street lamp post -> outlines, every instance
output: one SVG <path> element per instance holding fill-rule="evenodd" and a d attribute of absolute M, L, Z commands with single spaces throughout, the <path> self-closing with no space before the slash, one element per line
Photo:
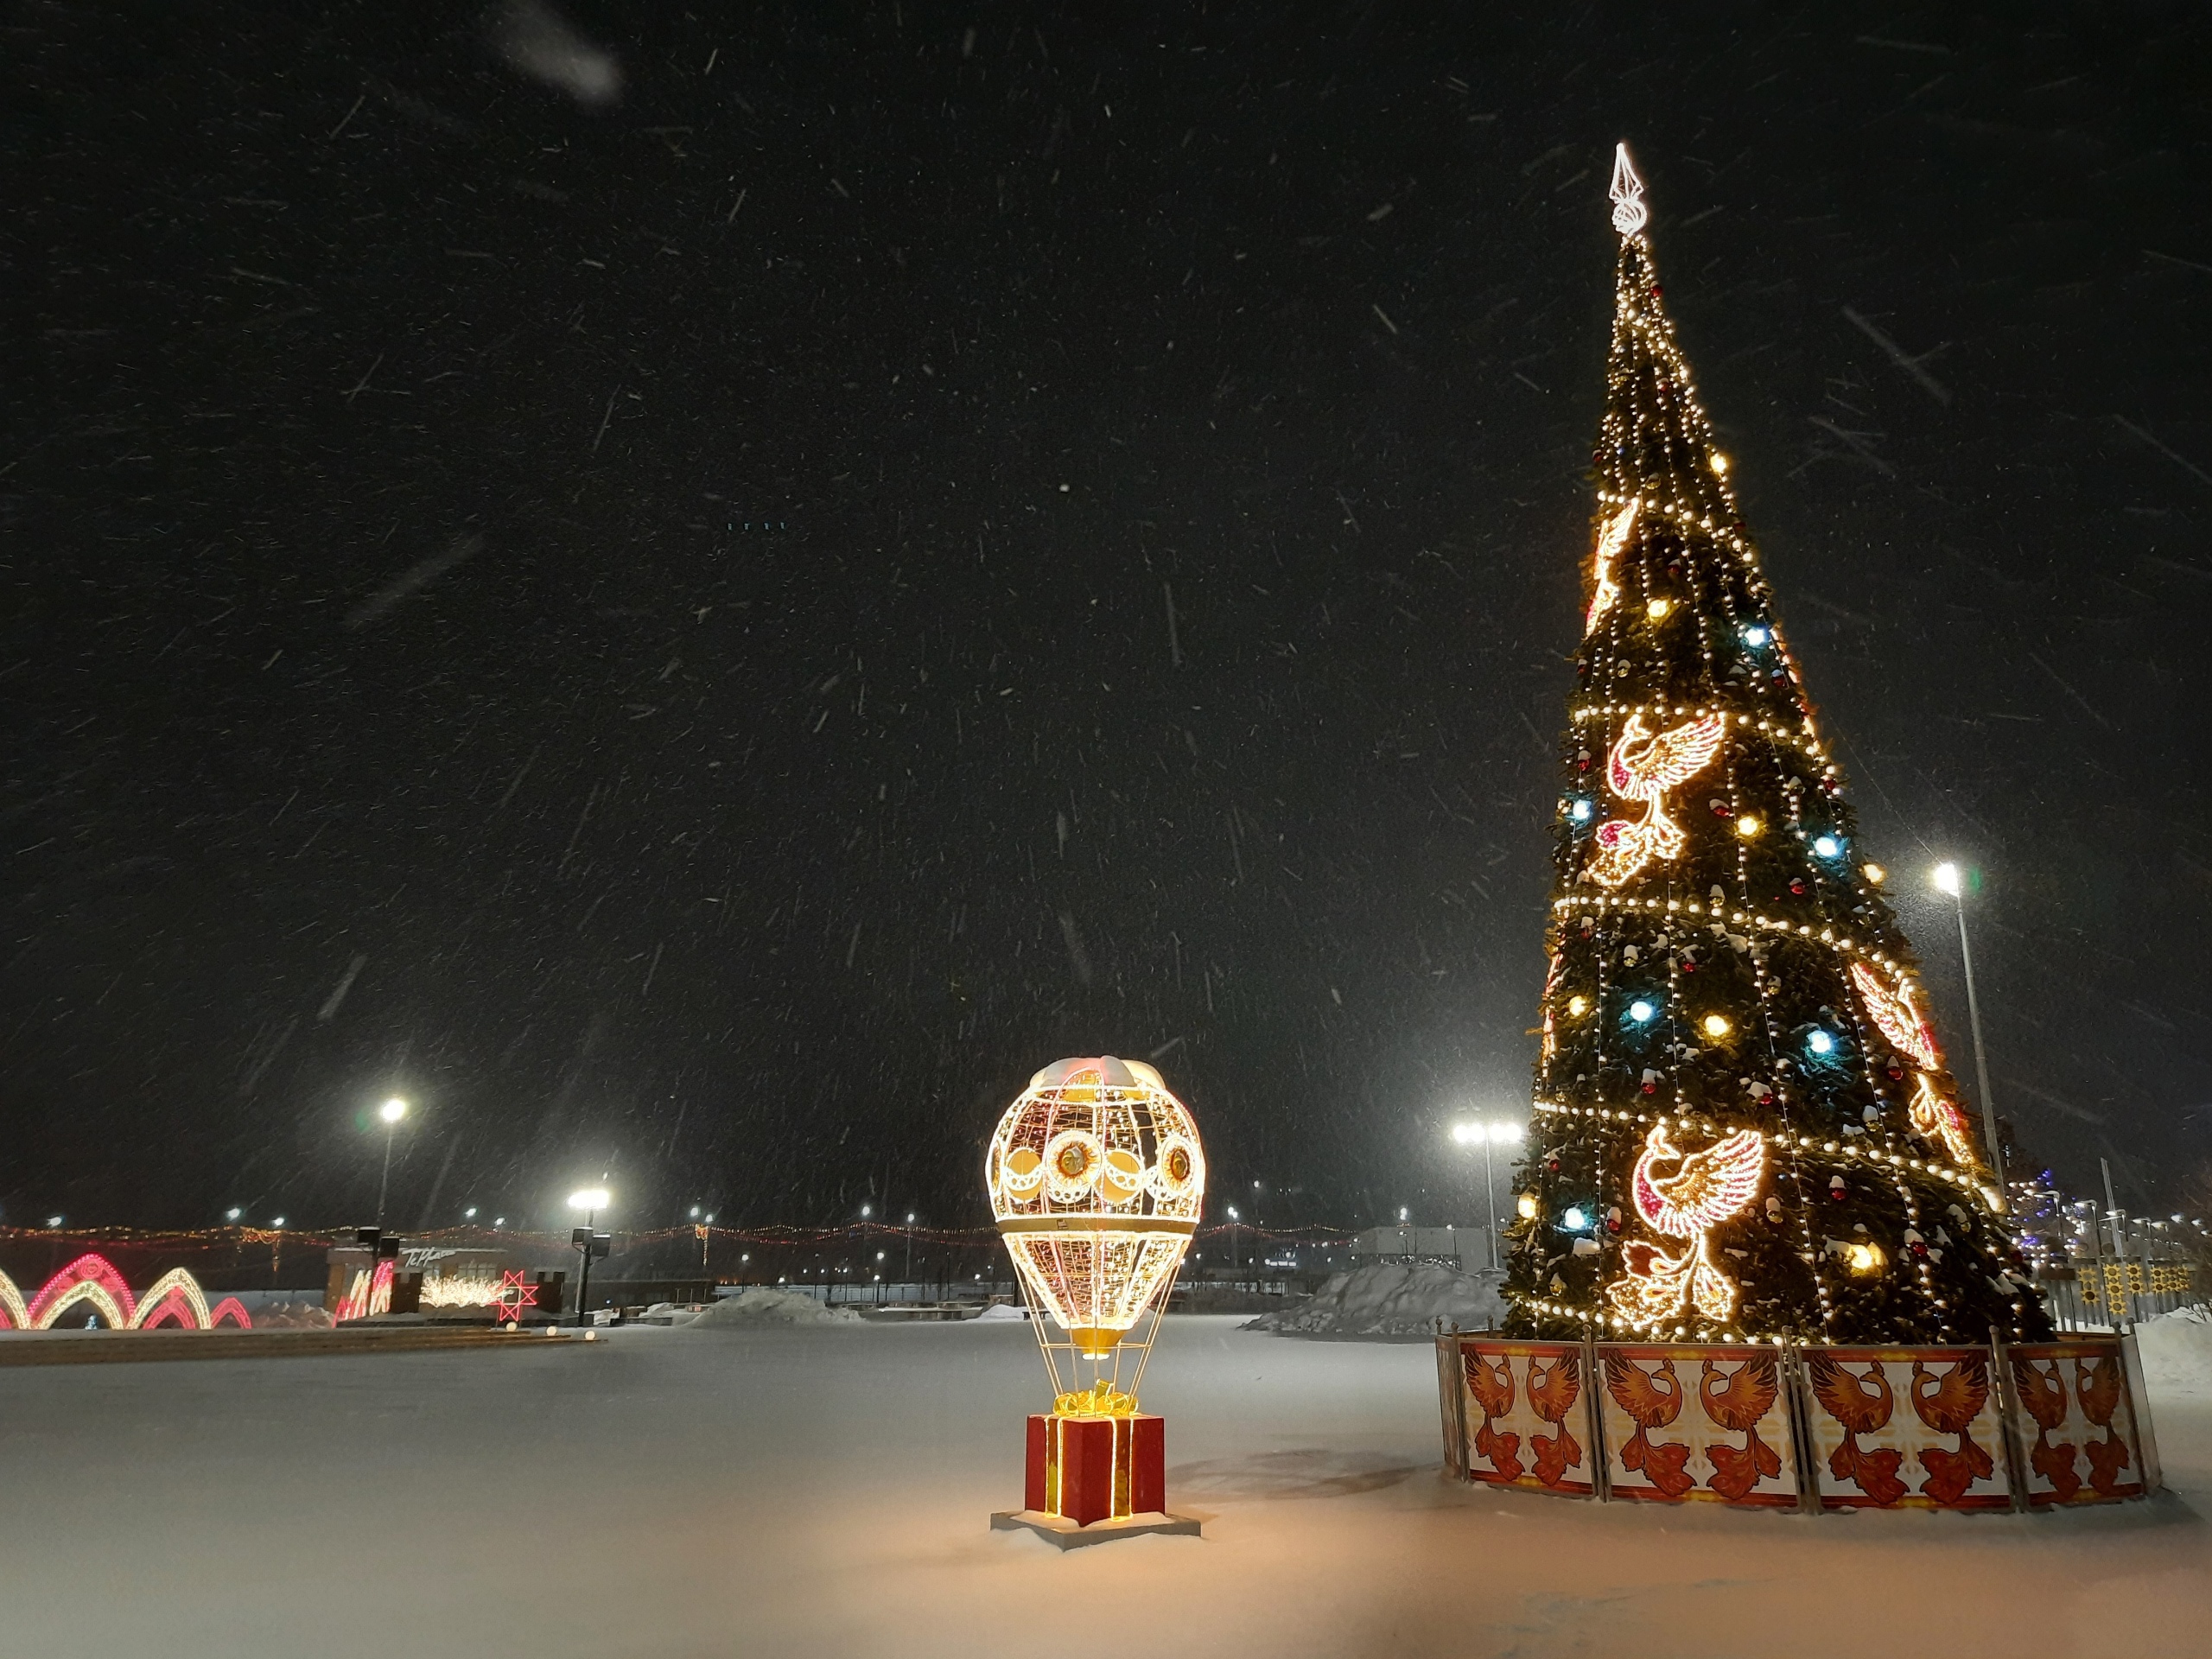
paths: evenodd
<path fill-rule="evenodd" d="M 2006 1192 L 2003 1156 L 1990 1085 L 1963 902 L 1964 882 L 1958 865 L 1947 861 L 1939 864 L 1931 874 L 1933 886 L 1953 899 L 1956 911 L 1979 1090 L 1981 1103 L 1985 1136 L 1996 1188 L 2000 1197 Z"/>
<path fill-rule="evenodd" d="M 1454 1142 L 1463 1146 L 1481 1145 L 1484 1152 L 1485 1194 L 1489 1221 L 1487 1266 L 1494 1270 L 1498 1264 L 1498 1226 L 1495 1198 L 1493 1146 L 1520 1143 L 1525 1133 L 1520 1124 L 1508 1121 L 1488 1122 L 1464 1122 L 1454 1125 L 1451 1133 Z"/>
<path fill-rule="evenodd" d="M 386 1127 L 386 1138 L 376 1213 L 376 1224 L 380 1230 L 384 1221 L 391 1159 L 397 1125 L 405 1116 L 409 1109 L 408 1103 L 403 1098 L 394 1096 L 382 1103 L 378 1109 L 378 1116 Z"/>
<path fill-rule="evenodd" d="M 608 1192 L 602 1187 L 576 1191 L 569 1196 L 568 1202 L 571 1208 L 583 1210 L 587 1217 L 578 1243 L 582 1256 L 578 1297 L 578 1326 L 582 1327 L 589 1323 L 588 1300 L 590 1261 L 596 1251 L 597 1239 L 594 1229 L 596 1210 L 607 1206 L 610 1200 Z"/>

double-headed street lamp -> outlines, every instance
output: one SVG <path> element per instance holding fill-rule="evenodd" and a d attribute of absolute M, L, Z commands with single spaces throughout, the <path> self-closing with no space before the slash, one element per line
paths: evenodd
<path fill-rule="evenodd" d="M 379 1108 L 378 1115 L 386 1127 L 386 1139 L 376 1214 L 376 1224 L 380 1230 L 384 1220 L 390 1165 L 396 1128 L 409 1110 L 409 1103 L 402 1097 L 395 1096 L 387 1099 Z"/>
<path fill-rule="evenodd" d="M 1525 1137 L 1525 1128 L 1516 1121 L 1502 1120 L 1491 1122 L 1465 1122 L 1453 1125 L 1451 1134 L 1455 1143 L 1463 1146 L 1480 1145 L 1484 1152 L 1485 1193 L 1489 1216 L 1489 1239 L 1488 1266 L 1493 1269 L 1498 1266 L 1498 1228 L 1495 1198 L 1493 1146 L 1519 1146 Z"/>
<path fill-rule="evenodd" d="M 1958 925 L 1972 1037 L 1986 1147 L 1996 1190 L 2001 1198 L 2006 1192 L 2004 1162 L 1988 1075 L 1963 901 L 1964 889 L 1967 884 L 1958 864 L 1947 861 L 1937 865 L 1930 874 L 1933 887 L 1954 899 Z"/>
<path fill-rule="evenodd" d="M 582 1260 L 578 1296 L 578 1327 L 589 1324 L 588 1298 L 590 1262 L 594 1255 L 602 1254 L 602 1236 L 592 1230 L 597 1209 L 607 1206 L 611 1197 L 605 1188 L 588 1188 L 573 1192 L 567 1201 L 571 1208 L 583 1211 L 587 1218 L 583 1227 L 572 1230 L 572 1244 L 582 1251 Z"/>

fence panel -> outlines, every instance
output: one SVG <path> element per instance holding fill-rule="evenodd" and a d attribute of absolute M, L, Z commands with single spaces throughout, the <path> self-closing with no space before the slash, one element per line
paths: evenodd
<path fill-rule="evenodd" d="M 2005 1351 L 2018 1400 L 2017 1431 L 2026 1451 L 2026 1498 L 2031 1508 L 2119 1501 L 2146 1494 L 2146 1459 L 2139 1421 L 2117 1339 L 2106 1338 L 2034 1344 L 2009 1344 Z"/>
<path fill-rule="evenodd" d="M 1580 1344 L 1459 1337 L 1467 1478 L 1485 1484 L 1522 1486 L 1578 1496 L 1592 1496 L 1596 1491 L 1592 1449 L 1583 1440 L 1591 1433 L 1584 1347 Z"/>
<path fill-rule="evenodd" d="M 2011 1509 L 2012 1503 L 2000 1398 L 1987 1350 L 1953 1346 L 1916 1348 L 1827 1347 L 1804 1351 L 1819 1501 L 1823 1508 Z"/>
<path fill-rule="evenodd" d="M 2045 1509 L 2141 1497 L 2159 1486 L 2156 1449 L 2139 1378 L 2122 1338 L 2089 1338 L 2041 1344 L 1903 1347 L 1812 1347 L 1516 1341 L 1489 1333 L 1452 1333 L 1438 1339 L 1439 1376 L 1447 1468 L 1468 1481 L 1611 1500 L 1831 1509 Z"/>
<path fill-rule="evenodd" d="M 1718 1502 L 1751 1506 L 1796 1506 L 1799 1478 L 1789 1424 L 1789 1382 L 1782 1351 L 1773 1347 L 1599 1344 L 1597 1348 L 1602 1387 L 1603 1440 L 1609 1497 L 1627 1500 Z"/>

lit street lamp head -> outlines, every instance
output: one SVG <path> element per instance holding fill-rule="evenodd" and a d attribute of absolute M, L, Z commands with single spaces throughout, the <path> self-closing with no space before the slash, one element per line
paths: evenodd
<path fill-rule="evenodd" d="M 378 1109 L 378 1116 L 388 1124 L 396 1124 L 405 1116 L 409 1109 L 408 1103 L 404 1098 L 394 1096 L 385 1101 Z"/>
<path fill-rule="evenodd" d="M 610 1198 L 608 1192 L 601 1187 L 575 1191 L 569 1196 L 568 1203 L 570 1207 L 593 1212 L 607 1206 Z"/>
<path fill-rule="evenodd" d="M 1936 866 L 1931 874 L 1931 881 L 1939 891 L 1955 899 L 1961 894 L 1961 880 L 1959 868 L 1955 862 L 1944 861 Z"/>
<path fill-rule="evenodd" d="M 1518 1144 L 1524 1138 L 1523 1126 L 1510 1120 L 1491 1122 L 1463 1122 L 1453 1125 L 1451 1133 L 1453 1142 L 1464 1146 Z"/>

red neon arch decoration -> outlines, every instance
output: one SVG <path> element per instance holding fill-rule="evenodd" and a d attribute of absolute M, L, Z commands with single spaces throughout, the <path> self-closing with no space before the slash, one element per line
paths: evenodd
<path fill-rule="evenodd" d="M 28 1310 L 30 1329 L 47 1329 L 60 1313 L 79 1302 L 89 1301 L 117 1328 L 129 1328 L 137 1304 L 123 1277 L 104 1256 L 89 1252 L 67 1265 L 49 1279 L 33 1300 Z"/>
<path fill-rule="evenodd" d="M 134 1298 L 118 1271 L 103 1255 L 87 1252 L 52 1276 L 27 1306 L 18 1288 L 4 1272 L 0 1272 L 0 1329 L 49 1330 L 71 1309 L 86 1305 L 115 1330 L 146 1330 L 170 1323 L 187 1330 L 209 1330 L 226 1319 L 239 1329 L 251 1329 L 251 1316 L 236 1297 L 226 1297 L 210 1312 L 204 1293 L 188 1269 L 174 1268 L 153 1282 L 143 1298 Z"/>

